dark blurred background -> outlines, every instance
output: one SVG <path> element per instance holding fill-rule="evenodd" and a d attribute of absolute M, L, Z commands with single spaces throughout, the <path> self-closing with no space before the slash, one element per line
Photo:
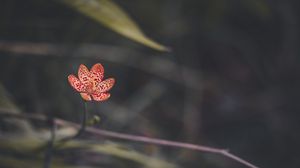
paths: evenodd
<path fill-rule="evenodd" d="M 146 0 L 116 1 L 139 25 L 148 36 L 172 48 L 172 52 L 158 52 L 124 38 L 74 10 L 56 1 L 46 0 L 2 0 L 0 7 L 0 82 L 19 108 L 26 113 L 37 113 L 78 122 L 83 108 L 80 96 L 72 90 L 67 81 L 67 75 L 76 73 L 81 62 L 89 67 L 98 62 L 105 66 L 105 78 L 114 77 L 117 83 L 111 91 L 112 96 L 108 101 L 99 103 L 89 103 L 89 113 L 101 115 L 101 122 L 98 127 L 109 130 L 177 141 L 193 143 L 228 149 L 233 153 L 263 168 L 287 167 L 292 168 L 300 167 L 300 136 L 297 130 L 300 129 L 300 93 L 299 14 L 300 1 L 295 0 Z M 151 150 L 146 150 L 147 144 L 137 144 L 133 142 L 125 142 L 131 147 L 165 159 L 182 167 L 220 168 L 225 167 L 238 168 L 244 166 L 221 156 L 173 148 L 151 146 Z"/>

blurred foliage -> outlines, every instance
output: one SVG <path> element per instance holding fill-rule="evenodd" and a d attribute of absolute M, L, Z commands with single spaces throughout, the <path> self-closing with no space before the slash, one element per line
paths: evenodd
<path fill-rule="evenodd" d="M 22 119 L 11 118 L 7 118 L 3 118 L 4 121 L 1 122 L 0 147 L 0 165 L 3 166 L 13 168 L 19 168 L 20 166 L 37 167 L 41 167 L 43 163 L 45 148 L 50 136 L 50 132 L 49 129 L 40 129 L 36 130 L 32 128 L 29 122 Z M 76 134 L 76 130 L 71 127 L 64 127 L 62 128 L 57 128 L 55 133 L 56 138 L 54 157 L 52 165 L 53 168 L 64 168 L 73 167 L 72 163 L 68 163 L 67 160 L 61 157 L 62 153 L 68 153 L 68 151 L 79 150 L 83 153 L 93 153 L 93 157 L 97 157 L 96 154 L 101 154 L 99 158 L 104 155 L 110 155 L 119 159 L 127 160 L 133 162 L 130 164 L 133 168 L 135 164 L 147 168 L 176 168 L 177 166 L 155 157 L 151 157 L 140 153 L 123 145 L 118 143 L 98 141 L 99 140 L 71 140 L 62 144 L 58 142 L 62 138 L 74 136 Z M 12 101 L 7 98 L 4 88 L 0 85 L 0 95 L 1 99 L 0 108 L 0 113 L 4 111 L 7 113 L 15 113 L 15 106 Z M 14 130 L 7 131 L 3 129 L 4 126 L 13 128 Z M 90 167 L 99 167 L 96 162 L 93 166 L 87 166 Z M 21 131 L 21 133 L 16 133 L 16 131 Z M 18 114 L 22 114 L 20 111 Z M 97 160 L 101 162 L 101 159 Z"/>
<path fill-rule="evenodd" d="M 73 153 L 74 161 L 67 161 L 71 158 L 67 157 L 61 157 L 73 151 L 80 151 L 80 154 L 88 158 L 88 156 L 92 157 L 96 159 L 93 164 L 93 166 L 86 166 L 89 167 L 98 167 L 101 165 L 101 161 L 103 161 L 103 156 L 108 155 L 116 158 L 114 162 L 119 163 L 123 162 L 128 164 L 130 160 L 130 167 L 139 167 L 141 166 L 147 168 L 176 168 L 177 166 L 157 158 L 148 156 L 128 148 L 125 146 L 120 144 L 109 142 L 100 142 L 88 140 L 71 140 L 56 148 L 55 147 L 54 159 L 52 165 L 53 168 L 60 167 L 72 167 L 73 164 L 76 163 L 76 158 L 80 157 Z M 43 163 L 43 152 L 45 151 L 36 152 L 36 150 L 43 146 L 47 140 L 45 137 L 43 139 L 39 139 L 39 135 L 37 132 L 36 136 L 9 137 L 10 136 L 3 137 L 3 135 L 0 139 L 0 145 L 1 151 L 9 151 L 9 154 L 1 154 L 0 164 L 4 166 L 7 165 L 12 168 L 21 166 L 20 165 L 26 165 L 32 167 L 40 167 Z M 27 155 L 31 157 L 27 159 L 15 157 L 18 156 L 25 156 Z M 58 138 L 59 139 L 73 134 L 67 134 L 64 131 L 64 135 Z M 60 129 L 57 133 L 61 135 L 63 133 L 59 133 Z M 110 163 L 111 166 L 116 163 Z M 124 165 L 123 167 L 128 167 Z"/>
<path fill-rule="evenodd" d="M 132 19 L 116 4 L 111 0 L 61 0 L 66 4 L 71 6 L 86 15 L 101 23 L 107 27 L 124 36 L 135 41 L 157 50 L 164 51 L 168 51 L 169 49 L 162 45 L 155 42 L 144 35 L 144 34 Z"/>
<path fill-rule="evenodd" d="M 80 98 L 68 84 L 66 76 L 76 72 L 79 64 L 83 63 L 89 66 L 101 61 L 105 68 L 105 76 L 116 77 L 116 85 L 111 91 L 112 97 L 106 102 L 88 104 L 90 116 L 99 115 L 102 119 L 96 127 L 119 132 L 193 143 L 228 149 L 233 153 L 263 168 L 300 167 L 299 156 L 300 136 L 297 132 L 300 127 L 300 87 L 300 58 L 299 41 L 300 0 L 280 0 L 276 1 L 260 0 L 153 0 L 149 1 L 137 0 L 126 1 L 120 0 L 109 1 L 121 5 L 127 16 L 132 16 L 146 34 L 171 46 L 173 52 L 155 52 L 107 30 L 96 21 L 82 15 L 78 10 L 69 8 L 56 0 L 3 0 L 0 7 L 0 80 L 5 89 L 5 97 L 1 96 L 0 104 L 7 104 L 7 98 L 14 101 L 19 112 L 59 117 L 69 121 L 79 122 L 83 106 Z M 114 140 L 112 144 L 123 145 L 125 151 L 129 149 L 151 158 L 157 158 L 162 161 L 169 160 L 178 167 L 225 168 L 240 168 L 240 165 L 222 157 L 190 151 L 131 142 L 118 142 Z M 70 151 L 58 151 L 55 155 L 74 165 L 94 166 L 94 162 L 105 167 L 129 167 L 133 165 L 141 166 L 139 162 L 109 154 L 94 154 L 79 147 Z M 1 138 L 9 133 L 21 140 L 22 131 L 17 120 L 11 122 L 1 117 Z M 22 154 L 1 148 L 2 160 L 33 160 L 30 153 Z M 105 146 L 104 138 L 87 135 L 81 139 L 83 143 L 90 142 Z M 30 121 L 29 127 L 40 134 L 49 128 L 41 123 Z"/>
<path fill-rule="evenodd" d="M 3 133 L 13 134 L 11 135 L 17 134 L 24 135 L 22 134 L 34 135 L 33 130 L 33 129 L 29 123 L 25 121 L 21 121 L 17 119 L 11 118 L 2 118 L 0 119 L 1 123 L 1 126 L 2 130 L 0 130 L 0 133 L 5 134 Z M 0 82 L 0 110 L 6 110 L 10 112 L 10 113 L 19 114 L 20 114 L 20 111 L 16 105 L 10 100 L 9 95 Z"/>
<path fill-rule="evenodd" d="M 258 16 L 262 18 L 267 18 L 271 17 L 271 9 L 266 0 L 244 0 L 246 1 L 241 1 L 241 3 L 245 3 L 245 6 L 251 10 Z"/>

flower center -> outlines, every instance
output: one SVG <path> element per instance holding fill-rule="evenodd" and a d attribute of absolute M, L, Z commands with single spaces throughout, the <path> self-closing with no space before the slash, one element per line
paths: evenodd
<path fill-rule="evenodd" d="M 92 94 L 95 92 L 96 88 L 94 86 L 93 82 L 89 82 L 91 83 L 87 84 L 86 88 L 86 92 L 91 95 Z"/>

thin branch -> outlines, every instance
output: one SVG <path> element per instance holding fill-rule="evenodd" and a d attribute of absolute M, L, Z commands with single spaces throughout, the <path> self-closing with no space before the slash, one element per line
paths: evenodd
<path fill-rule="evenodd" d="M 100 129 L 91 127 L 87 127 L 86 132 L 94 134 L 101 136 L 132 141 L 147 143 L 159 145 L 164 146 L 168 146 L 182 148 L 193 150 L 210 153 L 219 154 L 226 157 L 236 161 L 250 168 L 258 168 L 258 167 L 243 159 L 235 155 L 231 154 L 228 150 L 198 145 L 187 143 L 178 142 L 160 139 L 144 137 L 145 136 L 139 136 L 133 135 L 114 132 Z M 46 121 L 47 119 L 46 117 L 39 115 L 35 115 L 27 114 L 29 115 L 15 114 L 7 113 L 1 113 L 6 111 L 0 110 L 1 111 L 0 115 L 8 117 L 13 117 L 18 118 L 29 119 Z M 78 124 L 56 118 L 57 119 L 54 119 L 55 124 L 62 126 L 66 126 L 67 125 L 72 126 L 78 129 L 80 129 L 81 126 Z"/>

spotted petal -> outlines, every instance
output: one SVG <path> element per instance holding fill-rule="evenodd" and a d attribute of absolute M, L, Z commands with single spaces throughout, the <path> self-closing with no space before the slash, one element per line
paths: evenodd
<path fill-rule="evenodd" d="M 110 90 L 113 86 L 115 82 L 115 79 L 113 78 L 109 78 L 99 83 L 96 87 L 96 92 L 99 93 L 106 92 Z"/>
<path fill-rule="evenodd" d="M 85 65 L 81 64 L 78 70 L 78 76 L 80 81 L 86 86 L 90 83 L 90 73 L 88 69 Z"/>
<path fill-rule="evenodd" d="M 83 92 L 85 91 L 85 87 L 79 79 L 73 75 L 69 75 L 68 78 L 68 80 L 70 84 L 75 90 L 79 92 Z"/>
<path fill-rule="evenodd" d="M 85 100 L 87 101 L 91 101 L 92 100 L 90 95 L 89 95 L 86 93 L 80 93 L 81 97 Z"/>
<path fill-rule="evenodd" d="M 91 78 L 92 81 L 98 83 L 100 83 L 102 80 L 104 76 L 104 70 L 103 66 L 99 63 L 96 64 L 92 67 L 90 72 Z"/>
<path fill-rule="evenodd" d="M 92 96 L 95 101 L 102 101 L 107 100 L 110 96 L 110 94 L 108 93 L 100 93 L 98 94 L 93 94 Z"/>

